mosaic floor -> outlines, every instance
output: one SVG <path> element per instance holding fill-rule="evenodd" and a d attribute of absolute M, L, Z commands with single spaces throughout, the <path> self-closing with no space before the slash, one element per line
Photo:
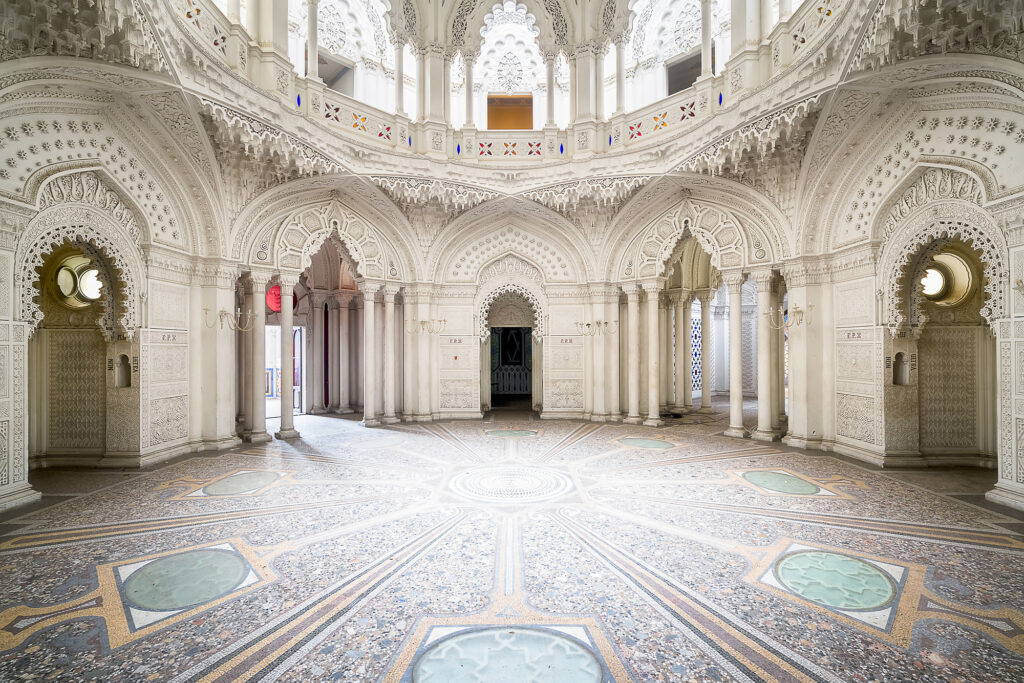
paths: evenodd
<path fill-rule="evenodd" d="M 661 428 L 540 420 L 513 414 L 482 421 L 408 425 L 368 430 L 345 418 L 299 417 L 302 440 L 188 457 L 146 472 L 37 472 L 33 483 L 47 494 L 42 504 L 0 519 L 0 679 L 135 681 L 538 681 L 1023 681 L 1024 671 L 1024 523 L 979 505 L 990 475 L 964 470 L 883 473 L 834 457 L 723 437 L 724 416 L 687 415 Z"/>

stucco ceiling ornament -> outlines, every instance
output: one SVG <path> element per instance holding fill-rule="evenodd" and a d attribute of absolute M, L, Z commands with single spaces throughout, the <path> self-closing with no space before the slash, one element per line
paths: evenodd
<path fill-rule="evenodd" d="M 355 265 L 357 274 L 362 277 L 378 279 L 399 279 L 404 269 L 395 266 L 395 276 L 391 275 L 384 245 L 377 232 L 362 219 L 346 211 L 338 201 L 330 201 L 315 207 L 303 209 L 292 214 L 283 223 L 276 240 L 276 265 L 299 273 L 309 267 L 313 257 L 328 239 L 333 239 L 347 251 Z"/>
<path fill-rule="evenodd" d="M 781 139 L 794 137 L 798 133 L 803 133 L 808 119 L 818 111 L 821 94 L 816 94 L 779 110 L 765 115 L 716 140 L 688 158 L 675 169 L 696 172 L 709 171 L 720 175 L 726 163 L 738 163 L 746 152 L 756 151 L 763 158 L 772 151 Z"/>
<path fill-rule="evenodd" d="M 88 171 L 60 176 L 52 179 L 43 186 L 38 198 L 38 208 L 42 210 L 56 205 L 68 203 L 78 203 L 89 204 L 110 215 L 137 244 L 140 238 L 140 223 L 134 211 L 117 192 L 111 189 L 95 172 Z"/>
<path fill-rule="evenodd" d="M 575 210 L 582 204 L 591 202 L 595 204 L 617 206 L 625 202 L 651 179 L 651 176 L 622 176 L 575 181 L 524 192 L 522 196 L 537 202 L 563 214 Z"/>
<path fill-rule="evenodd" d="M 370 179 L 389 195 L 394 201 L 404 206 L 426 204 L 432 202 L 438 203 L 449 216 L 449 220 L 461 213 L 499 195 L 495 192 L 462 184 L 432 179 L 392 176 L 370 176 Z"/>
<path fill-rule="evenodd" d="M 498 84 L 505 93 L 510 94 L 518 91 L 522 89 L 523 68 L 518 57 L 510 51 L 504 54 L 498 64 L 498 72 L 497 76 Z"/>

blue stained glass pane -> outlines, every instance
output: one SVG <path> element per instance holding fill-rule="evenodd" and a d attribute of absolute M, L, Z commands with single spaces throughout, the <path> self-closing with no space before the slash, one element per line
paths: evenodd
<path fill-rule="evenodd" d="M 720 106 L 722 105 L 723 101 L 723 97 L 722 93 L 719 93 L 718 102 Z"/>
<path fill-rule="evenodd" d="M 560 154 L 564 154 L 564 144 L 560 143 L 559 147 L 560 151 Z"/>
<path fill-rule="evenodd" d="M 408 144 L 411 148 L 412 142 L 412 138 L 413 137 L 409 136 L 408 140 Z"/>
<path fill-rule="evenodd" d="M 612 144 L 612 137 L 610 134 L 608 139 L 609 143 L 609 146 L 613 145 Z"/>
<path fill-rule="evenodd" d="M 457 144 L 457 155 L 460 155 L 461 153 L 461 145 L 459 144 Z"/>
<path fill-rule="evenodd" d="M 300 107 L 301 109 L 301 95 L 297 95 L 297 107 Z"/>

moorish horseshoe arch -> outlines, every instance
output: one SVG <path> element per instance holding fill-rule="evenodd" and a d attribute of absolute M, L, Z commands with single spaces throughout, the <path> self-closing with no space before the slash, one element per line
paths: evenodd
<path fill-rule="evenodd" d="M 1006 261 L 1007 246 L 989 214 L 975 205 L 959 200 L 949 200 L 924 207 L 902 221 L 903 225 L 892 234 L 883 251 L 881 272 L 885 286 L 886 324 L 893 335 L 908 326 L 919 329 L 926 321 L 919 294 L 912 284 L 917 264 L 952 239 L 960 239 L 981 253 L 985 297 L 980 313 L 993 330 L 995 321 L 1006 316 L 1005 288 L 1008 281 L 1008 269 Z"/>
<path fill-rule="evenodd" d="M 542 295 L 533 291 L 527 286 L 521 283 L 509 282 L 504 282 L 488 289 L 480 298 L 476 307 L 478 318 L 478 333 L 481 341 L 485 341 L 490 336 L 490 328 L 488 323 L 491 304 L 504 294 L 513 293 L 522 296 L 530 306 L 533 312 L 533 320 L 534 324 L 531 334 L 538 343 L 542 342 L 545 333 L 544 316 L 545 308 Z"/>
<path fill-rule="evenodd" d="M 37 269 L 42 267 L 54 248 L 69 242 L 83 247 L 104 271 L 110 285 L 102 295 L 104 310 L 101 320 L 104 336 L 110 341 L 117 333 L 118 328 L 130 341 L 139 325 L 143 277 L 142 262 L 137 248 L 122 231 L 115 220 L 105 213 L 87 205 L 65 204 L 46 209 L 32 219 L 18 244 L 15 255 L 15 283 L 18 318 L 27 323 L 29 337 L 33 334 L 44 317 L 32 283 L 38 279 Z M 106 228 L 103 232 L 90 227 L 96 223 L 104 223 Z"/>

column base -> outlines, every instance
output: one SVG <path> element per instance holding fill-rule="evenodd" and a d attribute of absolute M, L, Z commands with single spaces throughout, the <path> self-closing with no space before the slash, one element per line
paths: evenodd
<path fill-rule="evenodd" d="M 822 439 L 819 437 L 809 438 L 788 434 L 781 439 L 782 443 L 795 448 L 802 448 L 808 450 L 820 450 L 822 445 Z"/>
<path fill-rule="evenodd" d="M 329 412 L 327 409 L 320 407 L 313 407 L 308 414 L 317 415 L 325 414 Z"/>
<path fill-rule="evenodd" d="M 642 422 L 643 425 L 653 427 L 659 427 L 663 425 L 663 421 L 659 418 L 648 418 Z"/>
<path fill-rule="evenodd" d="M 745 438 L 749 435 L 746 429 L 742 427 L 736 427 L 730 426 L 724 433 L 726 436 L 738 438 Z"/>
<path fill-rule="evenodd" d="M 296 429 L 288 429 L 286 430 L 282 429 L 275 433 L 275 438 L 282 440 L 293 439 L 301 437 L 299 433 Z"/>
<path fill-rule="evenodd" d="M 985 494 L 985 499 L 990 502 L 1009 507 L 1020 511 L 1024 511 L 1024 487 L 1003 482 L 997 482 L 992 490 Z"/>
<path fill-rule="evenodd" d="M 394 424 L 400 422 L 399 418 L 395 416 L 386 416 L 381 418 L 380 423 L 383 424 Z"/>
<path fill-rule="evenodd" d="M 712 414 L 715 412 L 711 406 L 701 406 L 696 412 L 699 414 Z"/>
<path fill-rule="evenodd" d="M 643 419 L 638 416 L 628 416 L 622 419 L 624 423 L 629 424 L 638 425 L 643 423 Z"/>
<path fill-rule="evenodd" d="M 248 431 L 242 434 L 242 440 L 247 443 L 263 443 L 271 440 L 271 436 L 265 431 L 256 432 Z"/>
<path fill-rule="evenodd" d="M 365 427 L 373 427 L 380 426 L 381 422 L 375 418 L 371 417 L 366 419 L 365 416 L 361 423 Z"/>
<path fill-rule="evenodd" d="M 20 488 L 0 495 L 0 510 L 5 510 L 11 508 L 28 504 L 40 500 L 42 496 L 41 493 L 31 488 L 27 482 Z"/>
<path fill-rule="evenodd" d="M 347 406 L 343 406 L 335 409 L 332 412 L 336 414 L 350 414 L 355 412 L 351 407 Z"/>
<path fill-rule="evenodd" d="M 778 433 L 774 431 L 757 430 L 750 434 L 750 438 L 754 440 L 770 442 L 778 441 L 781 437 Z"/>
<path fill-rule="evenodd" d="M 611 421 L 611 417 L 607 414 L 601 414 L 595 413 L 590 416 L 589 420 L 593 422 L 603 423 Z"/>

